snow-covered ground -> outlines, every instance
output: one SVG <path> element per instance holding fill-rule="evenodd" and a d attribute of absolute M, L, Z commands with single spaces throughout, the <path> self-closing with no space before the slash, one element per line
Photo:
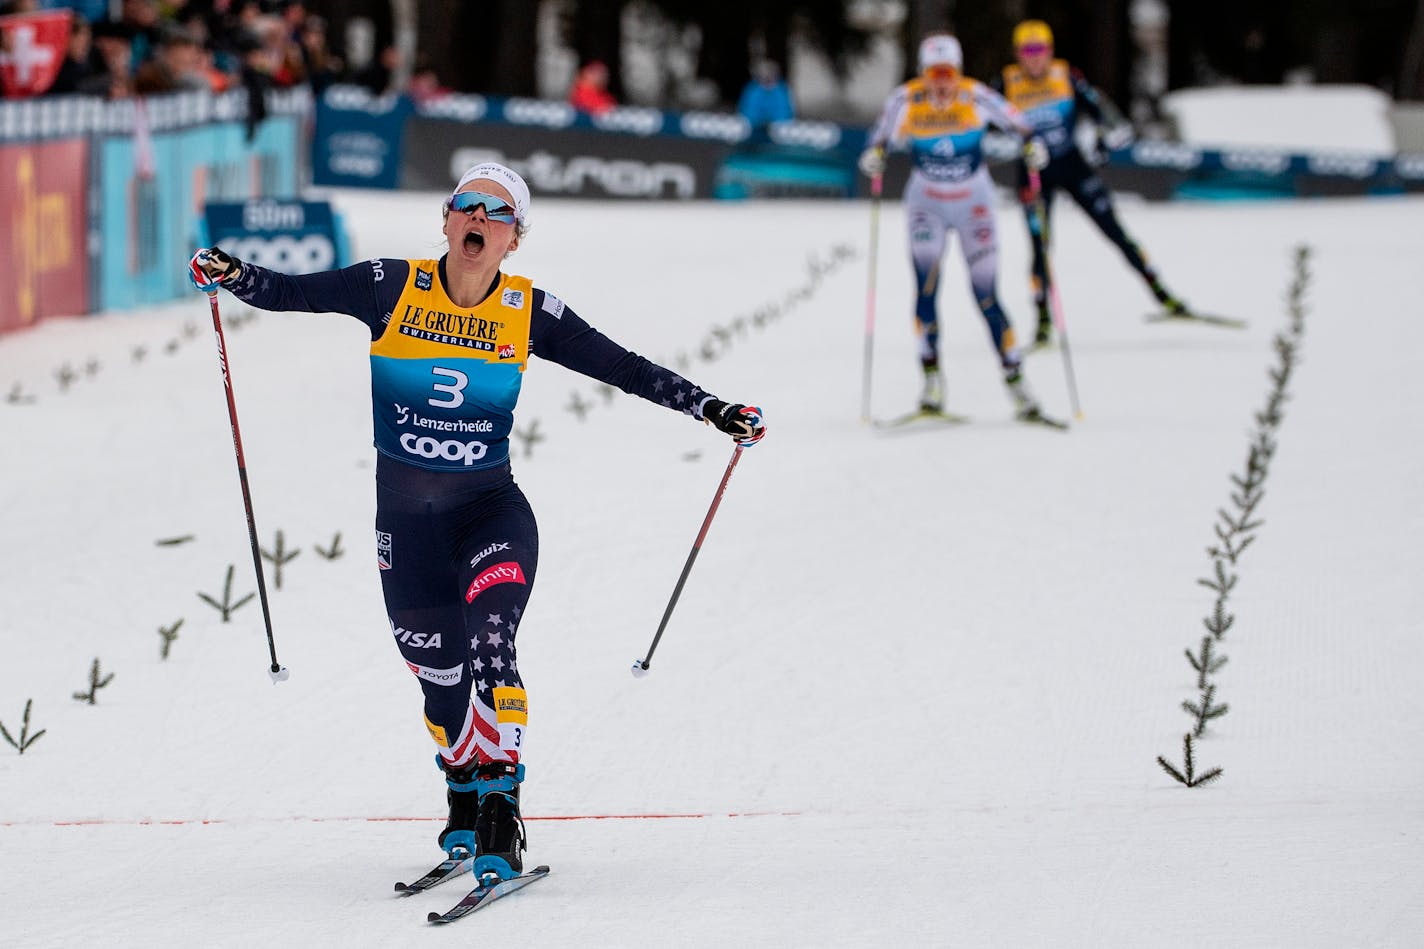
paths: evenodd
<path fill-rule="evenodd" d="M 532 706 L 526 798 L 532 861 L 554 866 L 548 880 L 442 932 L 425 929 L 425 912 L 452 904 L 463 886 L 396 901 L 390 887 L 434 863 L 443 798 L 416 686 L 389 640 L 370 546 L 373 500 L 365 329 L 346 317 L 259 315 L 222 296 L 260 537 L 302 549 L 271 596 L 278 651 L 293 677 L 274 687 L 255 601 L 223 623 L 197 592 L 220 596 L 229 563 L 236 597 L 255 587 L 223 396 L 203 298 L 143 312 L 53 322 L 0 340 L 1 510 L 0 721 L 15 735 L 26 699 L 45 734 L 22 757 L 0 744 L 0 931 L 7 946 L 373 946 L 472 943 L 519 946 L 1417 946 L 1424 928 L 1424 695 L 1419 688 L 1424 452 L 1418 447 L 1424 202 L 1401 200 L 1121 207 L 1126 223 L 1189 302 L 1251 320 L 1249 330 L 1144 323 L 1150 297 L 1078 212 L 1062 207 L 1056 254 L 1085 419 L 1066 434 L 1016 425 L 954 250 L 941 297 L 951 402 L 973 425 L 883 434 L 859 422 L 869 208 L 856 203 L 661 205 L 536 202 L 533 234 L 509 265 L 556 292 L 606 332 L 723 396 L 764 406 L 772 434 L 742 459 L 647 679 L 633 679 L 731 450 L 716 432 L 543 363 L 530 367 L 518 418 L 547 436 L 515 468 L 540 517 L 544 557 L 519 649 Z M 1266 393 L 1295 244 L 1314 248 L 1306 338 L 1260 512 L 1266 523 L 1242 560 L 1216 700 L 1231 706 L 1198 746 L 1199 765 L 1226 769 L 1219 783 L 1189 791 L 1166 777 L 1154 757 L 1179 758 L 1195 677 L 1182 652 L 1201 640 L 1212 529 Z M 888 201 L 881 221 L 875 414 L 904 411 L 917 393 L 903 209 Z M 420 256 L 438 247 L 438 195 L 337 193 L 361 256 Z M 1023 227 L 1001 208 L 1003 298 L 1020 330 L 1030 328 Z M 1061 355 L 1032 355 L 1028 375 L 1050 409 L 1068 413 Z M 75 701 L 96 656 L 115 677 L 92 706 Z M 166 661 L 157 631 L 184 620 Z M 67 362 L 80 377 L 62 393 L 53 373 Z M 339 531 L 346 557 L 319 557 Z"/>
<path fill-rule="evenodd" d="M 1179 89 L 1162 97 L 1162 110 L 1174 120 L 1181 141 L 1203 148 L 1264 148 L 1300 152 L 1356 152 L 1386 157 L 1398 152 L 1391 120 L 1392 99 L 1378 88 L 1362 85 L 1288 85 L 1284 86 L 1232 86 Z"/>

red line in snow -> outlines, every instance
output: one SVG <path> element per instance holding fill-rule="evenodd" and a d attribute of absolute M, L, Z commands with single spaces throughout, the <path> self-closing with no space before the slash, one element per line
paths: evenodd
<path fill-rule="evenodd" d="M 169 826 L 296 822 L 440 822 L 443 817 L 393 816 L 364 817 L 347 816 L 343 817 L 302 817 L 217 819 L 195 818 L 158 819 L 144 818 L 128 819 L 114 818 L 70 819 L 19 821 L 0 821 L 0 827 L 38 826 L 71 827 L 102 826 Z M 779 816 L 783 817 L 800 816 L 800 812 L 767 812 L 611 814 L 529 816 L 524 819 L 528 821 L 595 821 L 618 820 L 692 820 L 719 817 L 733 818 Z"/>

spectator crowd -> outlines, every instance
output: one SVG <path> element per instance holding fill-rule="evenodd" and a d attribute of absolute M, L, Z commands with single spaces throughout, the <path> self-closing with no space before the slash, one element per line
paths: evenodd
<path fill-rule="evenodd" d="M 325 19 L 309 10 L 304 0 L 118 0 L 0 0 L 0 17 L 65 8 L 71 13 L 67 47 L 54 79 L 43 95 L 78 94 L 116 99 L 180 91 L 203 90 L 219 93 L 244 88 L 257 111 L 265 89 L 305 85 L 318 95 L 335 82 L 360 84 L 376 94 L 404 92 L 420 103 L 450 93 L 429 63 L 418 57 L 404 82 L 400 78 L 401 52 L 393 45 L 385 45 L 361 69 L 352 70 L 332 48 Z M 737 108 L 754 128 L 795 117 L 792 96 L 776 62 L 757 61 Z M 582 63 L 568 91 L 568 102 L 581 111 L 598 116 L 617 106 L 606 64 L 595 60 Z M 14 31 L 0 30 L 0 64 L 14 61 Z"/>
<path fill-rule="evenodd" d="M 176 91 L 284 88 L 306 84 L 318 92 L 335 81 L 361 78 L 346 75 L 342 61 L 331 53 L 324 19 L 309 12 L 299 0 L 122 0 L 117 16 L 85 17 L 95 5 L 73 4 L 66 55 L 45 95 L 82 94 L 116 99 Z M 0 15 L 40 12 L 46 7 L 37 0 L 12 0 L 0 4 Z M 96 5 L 99 13 L 108 12 L 108 2 Z"/>

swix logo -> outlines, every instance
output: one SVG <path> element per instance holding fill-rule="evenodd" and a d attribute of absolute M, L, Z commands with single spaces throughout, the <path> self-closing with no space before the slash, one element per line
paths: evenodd
<path fill-rule="evenodd" d="M 441 686 L 452 686 L 461 682 L 463 675 L 463 664 L 445 669 L 436 669 L 419 665 L 407 661 L 407 666 L 418 677 Z"/>
<path fill-rule="evenodd" d="M 472 465 L 486 454 L 488 445 L 479 441 L 464 442 L 457 440 L 440 441 L 428 436 L 419 437 L 407 432 L 399 440 L 401 447 L 410 454 L 429 459 L 442 459 L 448 461 L 462 461 L 467 466 Z"/>
<path fill-rule="evenodd" d="M 499 347 L 497 353 L 499 359 L 507 359 L 514 358 L 516 354 L 516 347 L 512 344 L 504 344 Z"/>
<path fill-rule="evenodd" d="M 509 549 L 509 543 L 495 543 L 482 550 L 471 559 L 470 564 L 471 568 L 475 567 L 483 558 L 495 552 L 504 551 Z"/>
<path fill-rule="evenodd" d="M 492 566 L 475 578 L 469 587 L 465 595 L 466 603 L 472 603 L 474 599 L 491 586 L 512 582 L 523 585 L 528 583 L 518 562 L 509 561 Z"/>
<path fill-rule="evenodd" d="M 408 630 L 397 626 L 393 628 L 393 634 L 400 643 L 417 648 L 439 648 L 442 644 L 442 636 L 439 632 L 431 634 Z"/>

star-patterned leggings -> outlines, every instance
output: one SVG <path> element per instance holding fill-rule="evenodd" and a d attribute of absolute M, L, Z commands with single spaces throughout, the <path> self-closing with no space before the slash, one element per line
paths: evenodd
<path fill-rule="evenodd" d="M 423 689 L 425 721 L 444 761 L 453 767 L 496 760 L 519 762 L 527 724 L 526 696 L 516 663 L 515 635 L 533 585 L 539 553 L 534 514 L 506 464 L 495 469 L 452 474 L 418 469 L 380 455 L 377 473 L 377 547 L 386 610 L 398 648 Z"/>

